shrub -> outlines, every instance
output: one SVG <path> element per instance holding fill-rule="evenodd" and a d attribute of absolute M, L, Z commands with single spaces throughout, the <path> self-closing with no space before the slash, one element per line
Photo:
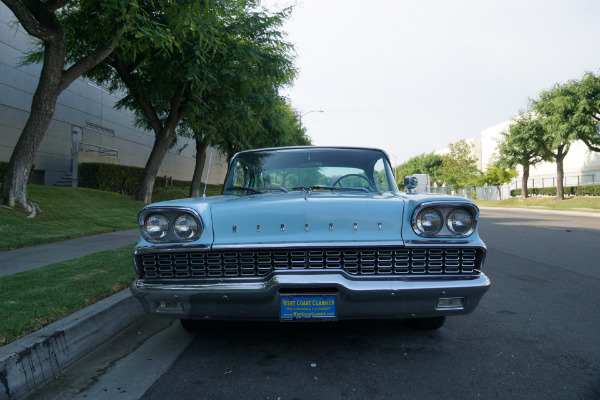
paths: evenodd
<path fill-rule="evenodd" d="M 585 196 L 600 196 L 600 185 L 583 185 L 579 186 L 564 186 L 564 195 Z M 555 187 L 548 187 L 544 188 L 529 188 L 528 191 L 530 195 L 537 196 L 556 196 L 557 188 Z M 521 189 L 514 189 L 509 192 L 512 197 L 520 197 L 521 193 Z"/>
<path fill-rule="evenodd" d="M 97 163 L 81 163 L 78 169 L 78 183 L 80 187 L 84 187 L 101 190 L 115 192 L 127 195 L 134 195 L 137 193 L 144 169 L 143 168 L 111 164 Z M 192 182 L 173 180 L 172 185 L 183 188 L 189 188 Z M 156 177 L 155 187 L 164 186 L 165 182 L 164 177 Z M 171 183 L 169 178 L 168 184 L 170 187 Z"/>

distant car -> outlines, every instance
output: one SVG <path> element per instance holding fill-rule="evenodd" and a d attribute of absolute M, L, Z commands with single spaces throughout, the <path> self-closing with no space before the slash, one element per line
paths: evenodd
<path fill-rule="evenodd" d="M 231 159 L 222 196 L 184 199 L 151 204 L 139 213 L 140 239 L 134 250 L 134 265 L 138 277 L 130 289 L 149 314 L 180 319 L 184 328 L 194 330 L 198 320 L 330 321 L 352 319 L 410 319 L 418 329 L 438 329 L 448 316 L 467 314 L 474 310 L 491 283 L 481 271 L 487 250 L 477 233 L 478 208 L 468 199 L 440 195 L 399 192 L 386 153 L 378 149 L 331 147 L 294 147 L 251 150 L 238 153 Z M 407 189 L 416 186 L 416 178 L 407 177 Z"/>

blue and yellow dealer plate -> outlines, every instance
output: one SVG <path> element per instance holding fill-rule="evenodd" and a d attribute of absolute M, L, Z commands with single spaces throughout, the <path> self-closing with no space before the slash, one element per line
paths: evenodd
<path fill-rule="evenodd" d="M 280 302 L 280 319 L 283 321 L 331 321 L 337 319 L 336 300 L 336 295 L 315 295 L 311 294 L 291 295 L 281 295 Z"/>

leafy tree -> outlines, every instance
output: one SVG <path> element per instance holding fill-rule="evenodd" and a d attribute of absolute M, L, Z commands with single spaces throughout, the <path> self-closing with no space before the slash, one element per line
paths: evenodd
<path fill-rule="evenodd" d="M 195 139 L 197 152 L 195 169 L 190 190 L 190 197 L 199 196 L 204 165 L 206 160 L 206 150 L 209 145 L 226 152 L 235 147 L 240 151 L 249 148 L 272 147 L 303 145 L 311 145 L 310 141 L 305 134 L 305 130 L 301 125 L 299 115 L 283 97 L 277 97 L 269 107 L 261 113 L 258 124 L 246 124 L 246 129 L 259 132 L 258 136 L 242 130 L 236 130 L 236 127 L 214 126 L 205 126 L 204 134 L 198 133 L 193 135 Z M 231 143 L 236 138 L 226 132 L 221 132 L 216 129 L 236 132 L 240 138 L 245 138 L 243 149 L 239 144 L 235 145 Z M 237 123 L 236 119 L 228 117 L 227 114 L 220 114 L 221 120 Z M 244 129 L 243 126 L 238 125 L 237 129 Z"/>
<path fill-rule="evenodd" d="M 163 8 L 152 14 L 154 23 L 148 29 L 164 28 L 174 38 L 172 47 L 165 48 L 162 42 L 146 41 L 142 37 L 133 48 L 120 46 L 92 76 L 114 90 L 125 90 L 127 94 L 117 105 L 135 110 L 138 125 L 154 130 L 155 142 L 147 162 L 137 199 L 146 203 L 150 202 L 155 177 L 164 157 L 176 138 L 177 126 L 187 117 L 196 124 L 219 100 L 214 97 L 223 96 L 228 99 L 234 99 L 236 93 L 245 93 L 245 84 L 252 81 L 251 77 L 261 76 L 263 81 L 270 82 L 272 87 L 289 82 L 293 76 L 289 52 L 290 46 L 282 40 L 282 34 L 278 30 L 289 11 L 272 14 L 257 10 L 257 2 L 249 0 L 191 0 L 184 3 L 173 4 L 170 8 Z M 233 101 L 224 102 L 227 107 L 237 106 Z M 202 128 L 193 130 L 197 132 L 203 132 Z M 229 85 L 233 81 L 240 86 Z M 246 105 L 242 104 L 240 109 L 246 109 Z M 229 79 L 236 76 L 241 79 Z"/>
<path fill-rule="evenodd" d="M 43 62 L 39 82 L 33 97 L 29 116 L 13 152 L 3 180 L 1 195 L 1 202 L 12 207 L 17 202 L 30 211 L 35 211 L 34 205 L 27 201 L 27 183 L 37 150 L 53 117 L 58 96 L 77 78 L 104 60 L 115 48 L 125 33 L 132 30 L 142 17 L 140 6 L 136 1 L 120 0 L 80 0 L 76 1 L 62 0 L 1 0 L 13 13 L 29 35 L 39 39 L 39 50 L 32 53 L 25 61 L 26 63 Z M 92 35 L 95 45 L 79 53 L 78 57 L 72 58 L 67 57 L 68 48 L 77 47 L 80 38 Z"/>
<path fill-rule="evenodd" d="M 495 186 L 498 190 L 499 200 L 502 200 L 501 193 L 501 186 L 511 181 L 514 177 L 519 176 L 517 172 L 498 167 L 499 166 L 488 166 L 485 172 L 482 177 L 483 182 L 488 185 Z"/>
<path fill-rule="evenodd" d="M 575 98 L 571 100 L 577 104 L 575 111 L 571 118 L 575 120 L 574 125 L 576 126 L 577 138 L 583 141 L 591 151 L 600 152 L 600 77 L 588 71 L 579 82 L 571 82 L 575 90 Z"/>
<path fill-rule="evenodd" d="M 564 159 L 568 153 L 572 142 L 578 139 L 578 134 L 582 122 L 577 113 L 579 106 L 577 99 L 577 84 L 574 80 L 564 84 L 556 84 L 551 90 L 541 92 L 539 98 L 531 101 L 531 108 L 543 128 L 543 135 L 540 146 L 548 157 L 555 160 L 557 167 L 557 191 L 556 200 L 564 200 Z"/>
<path fill-rule="evenodd" d="M 449 153 L 442 156 L 442 172 L 441 177 L 448 186 L 455 190 L 471 186 L 477 185 L 480 174 L 476 165 L 477 160 L 473 153 L 473 146 L 464 140 L 449 145 Z"/>
<path fill-rule="evenodd" d="M 400 190 L 405 190 L 404 181 L 405 176 L 417 174 L 428 174 L 430 177 L 430 182 L 440 186 L 443 184 L 442 173 L 443 157 L 434 153 L 427 154 L 423 153 L 410 159 L 406 162 L 396 167 L 396 177 L 399 181 L 398 186 Z"/>
<path fill-rule="evenodd" d="M 544 131 L 543 127 L 538 119 L 533 117 L 531 112 L 520 112 L 518 116 L 513 119 L 513 123 L 502 133 L 502 137 L 498 145 L 498 160 L 495 165 L 500 168 L 514 169 L 518 165 L 522 165 L 523 173 L 521 183 L 521 198 L 524 199 L 528 197 L 528 181 L 531 167 L 544 160 L 549 160 L 548 156 L 541 145 L 544 135 Z"/>

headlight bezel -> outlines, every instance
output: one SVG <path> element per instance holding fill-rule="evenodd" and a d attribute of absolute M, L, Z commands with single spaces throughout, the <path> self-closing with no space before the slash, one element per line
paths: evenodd
<path fill-rule="evenodd" d="M 478 207 L 473 203 L 466 201 L 437 201 L 435 202 L 425 202 L 416 207 L 412 215 L 412 227 L 414 232 L 419 236 L 425 238 L 466 238 L 472 235 L 476 230 L 479 213 Z M 417 223 L 419 215 L 430 209 L 435 210 L 441 214 L 442 218 L 442 228 L 434 234 L 428 234 L 421 229 Z M 463 233 L 456 233 L 449 225 L 449 216 L 459 210 L 464 210 L 471 216 L 471 223 L 469 229 Z"/>
<path fill-rule="evenodd" d="M 142 209 L 138 216 L 139 229 L 143 238 L 150 243 L 156 244 L 163 243 L 186 243 L 198 240 L 202 235 L 205 227 L 202 218 L 196 210 L 186 207 L 150 207 Z M 153 237 L 147 233 L 147 223 L 148 219 L 156 215 L 163 217 L 168 221 L 168 228 L 166 234 L 160 238 Z M 175 221 L 180 217 L 185 215 L 189 216 L 195 221 L 197 228 L 196 232 L 188 237 L 183 237 L 178 234 L 175 229 Z"/>

